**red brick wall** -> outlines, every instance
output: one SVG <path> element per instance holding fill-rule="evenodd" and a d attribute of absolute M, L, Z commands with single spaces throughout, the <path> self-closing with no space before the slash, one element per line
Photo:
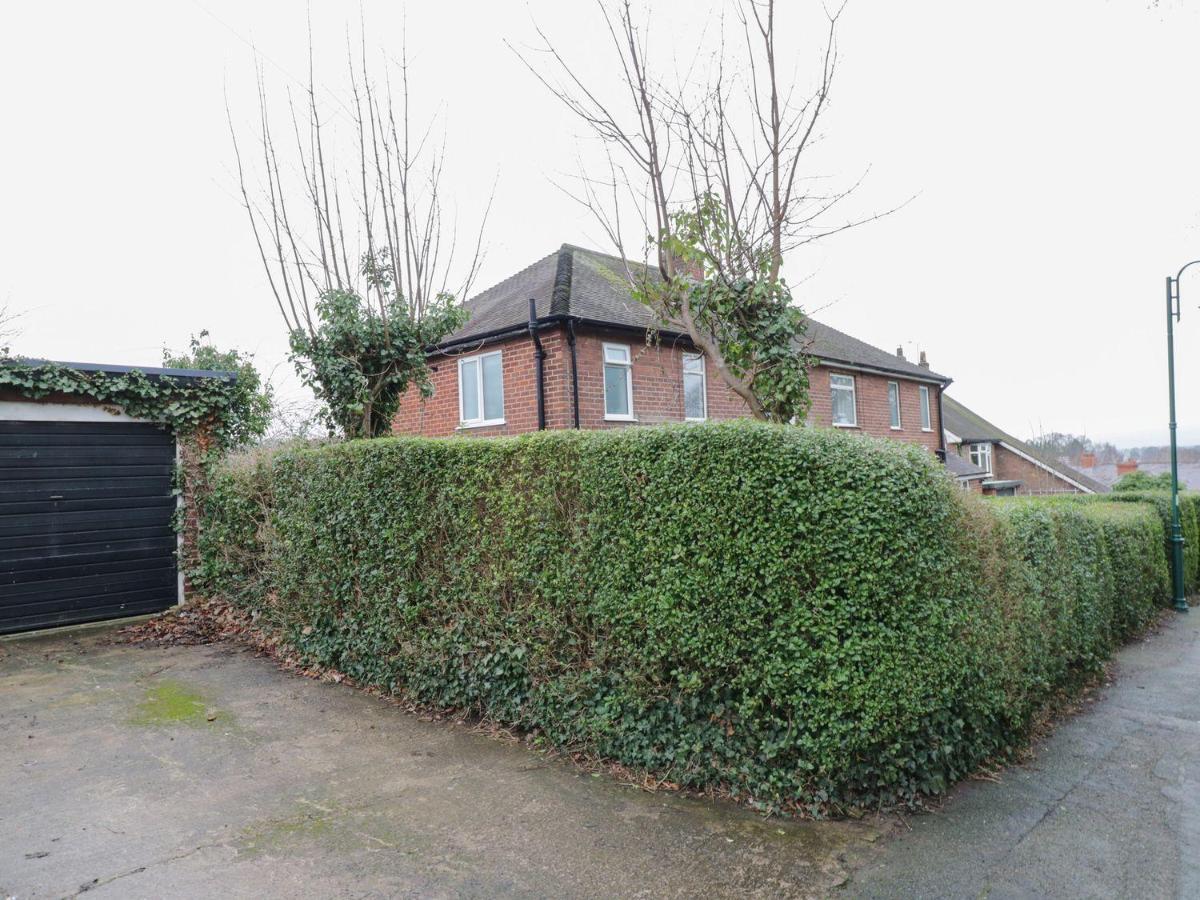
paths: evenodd
<path fill-rule="evenodd" d="M 1015 490 L 1018 495 L 1031 495 L 1057 493 L 1079 493 L 1078 489 L 1069 482 L 1012 452 L 997 445 L 993 445 L 993 470 L 995 478 L 999 480 L 1018 480 L 1023 483 Z"/>
<path fill-rule="evenodd" d="M 856 398 L 857 426 L 852 428 L 837 427 L 841 430 L 864 433 L 876 437 L 901 440 L 922 445 L 932 450 L 940 449 L 939 390 L 937 385 L 929 385 L 931 430 L 925 432 L 921 427 L 919 384 L 908 380 L 820 365 L 810 373 L 810 389 L 811 405 L 809 423 L 832 428 L 832 405 L 830 374 L 854 376 Z M 897 430 L 890 427 L 890 412 L 887 383 L 895 380 L 900 390 L 901 428 Z"/>
<path fill-rule="evenodd" d="M 393 425 L 394 433 L 429 436 L 517 434 L 537 430 L 534 349 L 531 339 L 523 336 L 431 361 L 434 395 L 424 402 L 413 389 L 403 397 Z M 682 365 L 690 346 L 665 339 L 651 346 L 643 338 L 626 332 L 594 330 L 577 334 L 580 425 L 588 429 L 684 421 Z M 886 376 L 846 371 L 855 377 L 858 425 L 853 431 L 921 444 L 932 450 L 939 448 L 937 386 L 930 385 L 932 431 L 920 430 L 918 384 L 895 378 L 901 389 L 901 430 L 890 429 Z M 458 389 L 458 357 L 502 350 L 505 424 L 495 426 L 459 428 Z M 573 424 L 569 347 L 564 329 L 542 331 L 540 335 L 545 352 L 544 375 L 547 428 L 568 428 Z M 632 357 L 633 411 L 636 423 L 604 419 L 603 343 L 628 345 Z M 745 402 L 722 381 L 711 365 L 706 365 L 707 414 L 715 420 L 747 416 Z M 831 426 L 830 368 L 819 366 L 811 373 L 812 408 L 809 419 L 813 424 Z"/>
<path fill-rule="evenodd" d="M 393 422 L 393 433 L 426 436 L 518 434 L 537 430 L 534 344 L 525 336 L 431 361 L 434 395 L 423 401 L 415 389 L 405 393 Z M 577 360 L 581 427 L 590 429 L 684 421 L 682 370 L 685 347 L 666 343 L 648 346 L 643 338 L 622 332 L 577 334 Z M 458 358 L 502 350 L 505 425 L 459 428 L 458 387 Z M 564 329 L 541 331 L 540 336 L 547 355 L 543 363 L 547 429 L 572 427 L 573 413 L 569 347 Z M 632 361 L 634 423 L 604 420 L 603 344 L 607 342 L 630 347 Z M 707 366 L 706 377 L 708 416 L 713 419 L 728 419 L 747 415 L 744 402 Z"/>
<path fill-rule="evenodd" d="M 630 424 L 656 424 L 685 421 L 682 370 L 684 352 L 690 352 L 690 346 L 664 341 L 649 346 L 644 339 L 622 332 L 578 334 L 577 342 L 581 427 L 591 429 L 626 426 Z M 630 347 L 632 362 L 633 396 L 633 413 L 637 423 L 606 421 L 604 415 L 603 346 L 606 342 Z M 710 365 L 705 366 L 708 419 L 730 419 L 749 415 L 745 403 L 723 381 Z M 566 390 L 568 398 L 570 389 L 568 368 Z"/>
<path fill-rule="evenodd" d="M 459 433 L 473 435 L 518 434 L 537 430 L 535 351 L 533 343 L 526 335 L 478 349 L 474 348 L 430 361 L 434 395 L 424 400 L 414 388 L 402 395 L 399 409 L 393 420 L 393 433 L 441 437 Z M 458 359 L 498 350 L 502 352 L 505 425 L 459 428 Z M 569 360 L 564 332 L 547 331 L 540 334 L 546 356 L 544 369 L 547 428 L 562 428 L 571 425 L 570 410 L 558 385 L 565 380 L 569 384 Z"/>

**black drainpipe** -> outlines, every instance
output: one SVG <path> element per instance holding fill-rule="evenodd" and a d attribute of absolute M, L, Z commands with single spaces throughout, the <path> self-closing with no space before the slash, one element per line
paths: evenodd
<path fill-rule="evenodd" d="M 538 430 L 544 430 L 546 426 L 544 399 L 543 361 L 546 355 L 538 334 L 538 328 L 535 298 L 529 298 L 529 313 L 528 332 L 535 345 L 535 370 L 537 406 Z"/>
<path fill-rule="evenodd" d="M 567 319 L 567 336 L 570 353 L 572 388 L 573 414 L 573 428 L 580 429 L 579 392 L 577 366 L 576 337 L 574 319 Z"/>
<path fill-rule="evenodd" d="M 939 450 L 937 454 L 943 463 L 945 463 L 947 454 L 947 447 L 945 439 L 945 431 L 943 413 L 943 397 L 944 385 L 939 387 L 938 400 L 939 442 Z"/>

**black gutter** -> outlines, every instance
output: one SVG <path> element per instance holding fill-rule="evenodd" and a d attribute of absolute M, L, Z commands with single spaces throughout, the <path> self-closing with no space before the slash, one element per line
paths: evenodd
<path fill-rule="evenodd" d="M 572 388 L 573 418 L 573 428 L 580 429 L 579 385 L 577 366 L 577 357 L 576 336 L 573 318 L 569 318 L 566 325 L 567 329 L 567 337 L 570 355 Z"/>
<path fill-rule="evenodd" d="M 527 335 L 530 322 L 518 325 L 507 326 L 433 345 L 428 348 L 427 353 L 432 355 L 446 352 L 465 346 L 474 346 L 481 347 L 487 343 L 506 338 Z M 539 331 L 565 324 L 570 322 L 580 326 L 644 335 L 649 326 L 631 326 L 570 315 L 554 314 L 537 318 L 534 323 Z M 659 329 L 655 333 L 667 339 L 687 339 L 690 343 L 690 338 L 686 333 Z"/>
<path fill-rule="evenodd" d="M 536 302 L 534 298 L 529 298 L 529 321 L 527 327 L 529 336 L 533 340 L 535 347 L 535 369 L 538 430 L 545 430 L 546 425 L 544 387 L 544 369 L 543 364 L 546 354 L 538 334 L 538 320 L 536 312 Z"/>

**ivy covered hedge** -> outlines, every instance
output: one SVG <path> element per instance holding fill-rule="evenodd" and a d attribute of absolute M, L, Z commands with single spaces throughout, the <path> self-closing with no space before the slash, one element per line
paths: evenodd
<path fill-rule="evenodd" d="M 310 661 L 427 704 L 465 710 L 538 734 L 549 745 L 594 753 L 690 787 L 726 790 L 770 809 L 832 811 L 938 793 L 985 761 L 1013 751 L 1049 701 L 1093 672 L 1119 640 L 1145 623 L 1166 593 L 1161 519 L 1146 505 L 1041 502 L 990 504 L 962 494 L 926 450 L 802 428 L 736 423 L 599 432 L 556 432 L 509 439 L 381 439 L 263 457 L 223 469 L 206 501 L 197 586 L 257 612 L 259 620 Z"/>

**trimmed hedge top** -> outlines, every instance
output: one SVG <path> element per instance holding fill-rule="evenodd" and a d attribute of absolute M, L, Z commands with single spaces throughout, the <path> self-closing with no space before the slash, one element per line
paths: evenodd
<path fill-rule="evenodd" d="M 1146 622 L 1165 593 L 1162 525 L 1145 506 L 1053 503 L 985 504 L 959 491 L 928 452 L 908 445 L 795 427 L 723 423 L 599 432 L 549 432 L 516 438 L 384 439 L 284 454 L 220 472 L 206 501 L 199 587 L 249 607 L 308 659 L 427 704 L 462 709 L 535 732 L 552 745 L 595 753 L 690 787 L 725 789 L 771 809 L 825 810 L 890 802 L 941 791 L 981 763 L 1020 745 L 1032 719 L 1054 694 L 1093 672 L 1117 641 Z"/>

